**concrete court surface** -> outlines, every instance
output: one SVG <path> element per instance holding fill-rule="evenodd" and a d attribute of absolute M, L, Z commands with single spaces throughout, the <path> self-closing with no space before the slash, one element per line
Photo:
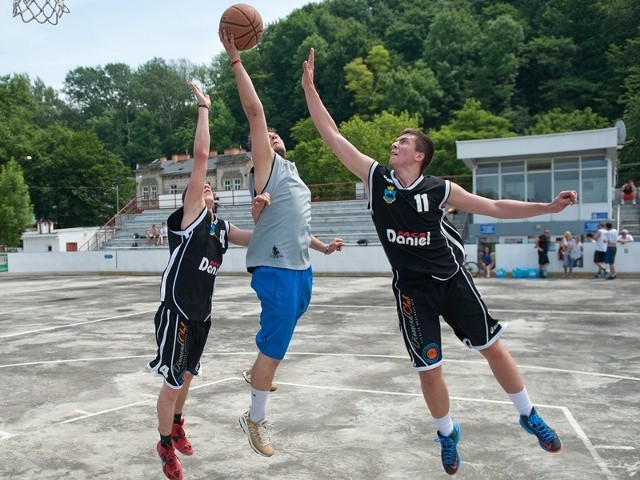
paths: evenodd
<path fill-rule="evenodd" d="M 214 300 L 215 319 L 203 359 L 203 374 L 194 380 L 185 411 L 186 429 L 196 454 L 182 458 L 186 479 L 448 479 L 442 468 L 434 429 L 398 331 L 389 277 L 315 277 L 313 302 L 301 322 L 277 377 L 280 388 L 269 397 L 268 412 L 276 454 L 267 460 L 252 451 L 236 420 L 249 404 L 249 389 L 240 374 L 255 358 L 254 338 L 259 307 L 246 275 L 219 275 Z M 640 479 L 640 279 L 615 280 L 571 279 L 521 280 L 480 278 L 476 282 L 493 316 L 509 324 L 503 339 L 520 367 L 535 405 L 565 443 L 561 454 L 547 454 L 518 424 L 518 414 L 492 376 L 482 357 L 459 343 L 447 325 L 443 325 L 444 371 L 449 383 L 452 412 L 462 427 L 460 479 L 538 479 L 585 480 Z M 157 439 L 155 403 L 161 380 L 146 371 L 145 365 L 155 354 L 152 324 L 158 301 L 160 276 L 135 276 L 0 274 L 2 305 L 0 312 L 0 370 L 3 386 L 0 401 L 0 479 L 163 479 L 155 448 Z"/>

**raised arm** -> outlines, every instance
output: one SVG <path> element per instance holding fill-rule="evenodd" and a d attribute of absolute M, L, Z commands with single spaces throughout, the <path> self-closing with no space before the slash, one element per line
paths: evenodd
<path fill-rule="evenodd" d="M 302 79 L 301 81 L 310 115 L 323 140 L 335 154 L 345 167 L 367 184 L 369 169 L 374 160 L 357 150 L 347 139 L 343 137 L 333 119 L 322 102 L 314 84 L 314 49 L 312 48 L 309 53 L 308 59 L 303 63 Z"/>
<path fill-rule="evenodd" d="M 577 201 L 577 195 L 576 191 L 561 191 L 554 200 L 550 203 L 527 202 L 514 200 L 495 200 L 476 195 L 468 192 L 458 185 L 452 182 L 450 195 L 447 203 L 461 210 L 471 213 L 490 216 L 495 218 L 510 219 L 526 218 L 544 214 L 557 213 L 563 210 L 570 205 L 574 205 Z"/>
<path fill-rule="evenodd" d="M 274 156 L 274 152 L 269 139 L 268 128 L 262 103 L 248 74 L 243 65 L 232 35 L 225 30 L 219 30 L 219 37 L 229 57 L 231 66 L 235 76 L 240 99 L 243 110 L 249 123 L 251 143 L 252 161 L 253 159 L 256 188 L 257 192 L 261 193 L 268 180 Z"/>
<path fill-rule="evenodd" d="M 182 228 L 185 228 L 195 220 L 205 206 L 203 195 L 203 189 L 209 187 L 205 185 L 207 166 L 210 148 L 209 118 L 208 115 L 211 102 L 209 96 L 203 93 L 198 86 L 191 82 L 187 84 L 194 94 L 198 104 L 198 117 L 194 141 L 194 162 L 191 174 L 183 204 L 184 212 L 182 220 Z"/>

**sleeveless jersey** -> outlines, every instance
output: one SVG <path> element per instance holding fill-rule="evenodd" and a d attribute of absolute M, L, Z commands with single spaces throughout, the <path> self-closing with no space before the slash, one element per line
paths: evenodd
<path fill-rule="evenodd" d="M 268 181 L 263 192 L 269 192 L 272 202 L 262 210 L 260 217 L 254 228 L 247 252 L 246 263 L 248 272 L 259 266 L 267 266 L 297 270 L 304 270 L 310 266 L 309 247 L 311 236 L 310 220 L 311 216 L 311 198 L 310 191 L 300 177 L 295 164 L 276 154 Z M 252 198 L 256 195 L 253 171 L 248 176 L 249 188 Z"/>
<path fill-rule="evenodd" d="M 223 255 L 228 247 L 229 222 L 216 218 L 213 222 L 209 210 L 205 207 L 196 220 L 184 230 L 180 229 L 184 211 L 182 207 L 169 216 L 167 223 L 170 252 L 170 258 L 162 276 L 161 289 L 161 301 L 173 312 L 189 320 L 198 321 L 210 321 L 212 298 L 216 275 L 223 260 Z"/>
<path fill-rule="evenodd" d="M 430 275 L 439 280 L 445 280 L 456 274 L 464 263 L 464 251 L 463 240 L 453 225 L 446 217 L 444 206 L 450 194 L 450 182 L 437 177 L 421 176 L 411 185 L 405 188 L 394 176 L 393 171 L 375 161 L 369 172 L 369 206 L 377 233 L 389 261 L 393 269 L 406 274 Z"/>

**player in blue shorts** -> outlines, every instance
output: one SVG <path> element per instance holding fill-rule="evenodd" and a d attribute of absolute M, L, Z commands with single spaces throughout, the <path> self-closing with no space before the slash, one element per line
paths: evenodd
<path fill-rule="evenodd" d="M 254 166 L 248 176 L 249 188 L 252 197 L 266 193 L 270 194 L 270 204 L 252 202 L 252 215 L 256 222 L 252 238 L 248 247 L 246 261 L 248 271 L 252 273 L 251 285 L 261 302 L 260 329 L 255 337 L 259 352 L 251 371 L 251 406 L 238 420 L 254 451 L 266 457 L 273 455 L 274 449 L 267 432 L 266 403 L 278 365 L 285 355 L 298 321 L 310 304 L 313 278 L 309 254 L 309 248 L 328 254 L 341 250 L 343 242 L 339 237 L 326 244 L 311 235 L 310 219 L 311 213 L 311 196 L 309 190 L 300 177 L 294 163 L 285 159 L 286 151 L 284 143 L 276 131 L 268 128 L 263 107 L 251 79 L 244 68 L 232 35 L 221 29 L 219 37 L 229 56 L 236 80 L 242 107 L 249 122 L 252 159 Z"/>
<path fill-rule="evenodd" d="M 432 141 L 418 129 L 405 129 L 392 145 L 388 168 L 360 152 L 341 135 L 334 121 L 323 104 L 314 86 L 314 52 L 312 48 L 303 66 L 302 85 L 311 117 L 322 138 L 344 165 L 368 186 L 369 206 L 378 235 L 392 268 L 393 276 L 392 289 L 395 296 L 400 327 L 408 353 L 419 376 L 424 398 L 436 425 L 443 466 L 447 474 L 455 474 L 460 466 L 460 457 L 457 450 L 460 434 L 459 425 L 451 418 L 448 388 L 441 371 L 443 358 L 439 317 L 441 316 L 465 345 L 480 352 L 487 360 L 494 375 L 520 413 L 520 423 L 527 432 L 535 435 L 541 447 L 550 452 L 558 452 L 562 445 L 558 436 L 542 419 L 532 404 L 515 362 L 500 340 L 504 329 L 489 313 L 470 275 L 463 266 L 464 260 L 463 240 L 446 216 L 445 204 L 463 211 L 502 218 L 522 218 L 548 213 L 556 213 L 577 202 L 576 191 L 563 191 L 549 204 L 487 199 L 467 192 L 457 184 L 435 177 L 422 175 L 434 155 Z"/>

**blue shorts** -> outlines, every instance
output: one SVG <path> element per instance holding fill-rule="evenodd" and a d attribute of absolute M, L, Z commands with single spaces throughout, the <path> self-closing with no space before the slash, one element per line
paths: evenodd
<path fill-rule="evenodd" d="M 261 353 L 273 359 L 280 360 L 284 358 L 295 329 L 298 320 L 306 311 L 310 302 L 312 290 L 313 276 L 311 266 L 305 270 L 294 270 L 270 267 L 257 267 L 252 274 L 251 286 L 256 293 L 261 304 L 260 329 L 256 335 L 256 344 Z"/>

